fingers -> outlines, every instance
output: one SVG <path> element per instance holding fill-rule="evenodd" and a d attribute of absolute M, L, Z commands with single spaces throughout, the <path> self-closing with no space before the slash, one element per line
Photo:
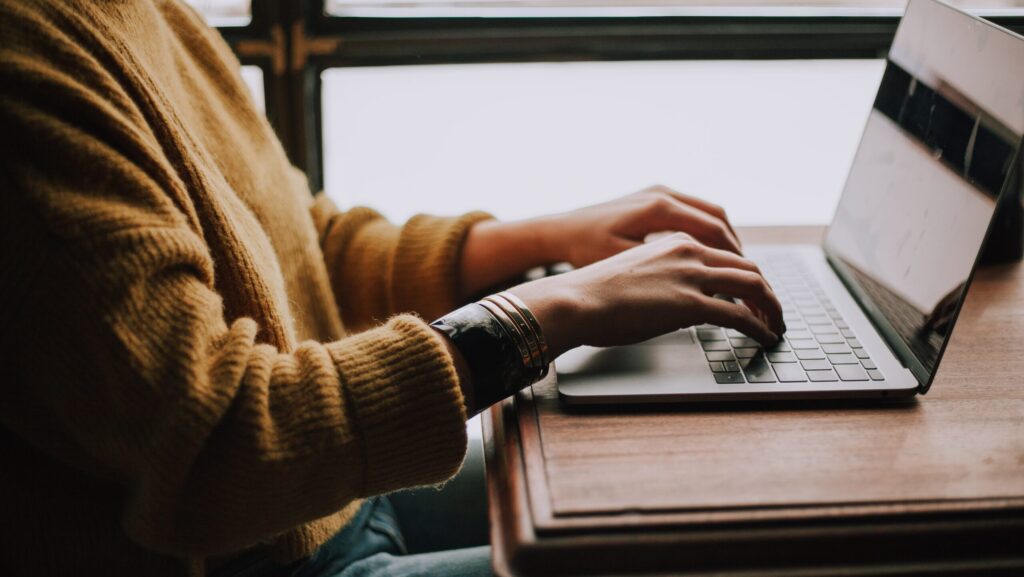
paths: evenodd
<path fill-rule="evenodd" d="M 676 191 L 664 185 L 656 185 L 647 189 L 650 191 L 665 194 L 682 203 L 691 206 L 708 214 L 720 220 L 724 223 L 728 230 L 736 239 L 739 245 L 738 236 L 732 226 L 724 209 L 720 206 L 700 198 Z"/>
<path fill-rule="evenodd" d="M 652 215 L 656 221 L 653 225 L 669 230 L 684 231 L 708 246 L 739 254 L 741 250 L 739 242 L 735 235 L 723 221 L 703 211 L 673 199 L 668 198 L 666 203 L 656 205 Z"/>
<path fill-rule="evenodd" d="M 774 291 L 764 278 L 758 266 L 750 260 L 729 252 L 708 248 L 700 253 L 700 258 L 704 264 L 721 269 L 738 269 L 746 274 L 746 282 L 754 284 L 751 289 L 764 294 L 763 298 L 756 298 L 744 294 L 734 293 L 723 287 L 716 291 L 738 298 L 743 298 L 747 304 L 764 313 L 765 319 L 775 332 L 784 333 L 786 329 L 782 316 L 781 306 Z M 765 305 L 764 298 L 767 298 L 769 304 Z"/>
<path fill-rule="evenodd" d="M 702 310 L 703 321 L 707 323 L 737 330 L 753 338 L 765 346 L 770 346 L 778 342 L 779 338 L 778 334 L 772 331 L 765 322 L 758 318 L 745 306 L 710 297 L 704 296 L 698 305 Z"/>
<path fill-rule="evenodd" d="M 714 267 L 725 267 L 738 269 L 752 272 L 761 275 L 760 269 L 753 261 L 731 252 L 708 247 L 708 248 L 700 253 L 699 258 L 706 265 Z"/>
<path fill-rule="evenodd" d="M 682 235 L 676 235 L 668 241 L 674 243 L 674 253 L 681 258 L 685 278 L 707 296 L 721 294 L 740 299 L 749 307 L 751 313 L 767 324 L 768 328 L 777 334 L 785 333 L 785 327 L 781 303 L 755 263 L 733 253 L 708 247 L 685 239 Z M 693 261 L 698 261 L 706 266 L 696 268 Z"/>
<path fill-rule="evenodd" d="M 702 288 L 706 294 L 722 294 L 741 299 L 748 305 L 764 314 L 763 320 L 767 322 L 768 328 L 777 334 L 784 332 L 783 314 L 781 305 L 765 279 L 759 274 L 746 270 L 741 270 L 734 268 L 709 268 L 706 273 L 706 277 L 702 284 Z"/>

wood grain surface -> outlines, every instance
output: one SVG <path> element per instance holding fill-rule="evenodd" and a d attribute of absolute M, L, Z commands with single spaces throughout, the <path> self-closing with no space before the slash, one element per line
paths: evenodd
<path fill-rule="evenodd" d="M 554 379 L 548 379 L 491 412 L 485 426 L 487 438 L 496 562 L 502 574 L 576 574 L 633 566 L 641 573 L 740 570 L 786 566 L 795 574 L 832 565 L 846 571 L 864 551 L 856 545 L 874 531 L 904 545 L 883 559 L 894 575 L 930 570 L 1017 570 L 1024 567 L 1024 297 L 1023 268 L 1016 264 L 984 268 L 978 272 L 931 392 L 908 402 L 774 402 L 566 411 L 559 405 Z M 817 242 L 821 228 L 742 230 L 745 243 Z M 703 557 L 683 562 L 670 551 L 680 551 L 694 539 L 701 539 Z M 972 543 L 973 551 L 934 547 L 936 535 L 957 536 L 961 545 Z M 750 559 L 742 560 L 714 546 L 744 542 Z M 817 540 L 823 543 L 815 553 L 835 552 L 808 567 L 806 547 Z M 788 531 L 791 559 L 777 531 Z"/>

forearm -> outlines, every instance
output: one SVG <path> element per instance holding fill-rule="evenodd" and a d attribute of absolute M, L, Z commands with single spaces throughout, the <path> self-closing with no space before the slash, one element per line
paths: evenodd
<path fill-rule="evenodd" d="M 460 272 L 460 295 L 463 302 L 487 289 L 508 281 L 532 268 L 561 261 L 564 257 L 552 238 L 550 224 L 545 217 L 513 222 L 484 221 L 474 225 L 468 235 L 463 251 Z"/>
<path fill-rule="evenodd" d="M 357 207 L 345 212 L 339 211 L 329 199 L 321 195 L 312 205 L 312 214 L 321 242 L 321 247 L 335 297 L 347 329 L 359 330 L 369 328 L 388 316 L 402 312 L 414 312 L 425 318 L 434 318 L 455 308 L 472 294 L 461 289 L 462 252 L 469 232 L 476 225 L 493 217 L 484 213 L 476 212 L 453 218 L 444 218 L 421 215 L 412 218 L 403 226 L 392 225 L 378 213 L 370 209 Z"/>

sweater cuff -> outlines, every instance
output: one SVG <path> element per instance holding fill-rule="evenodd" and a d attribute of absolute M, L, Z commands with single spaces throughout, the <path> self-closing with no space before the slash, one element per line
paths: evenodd
<path fill-rule="evenodd" d="M 424 317 L 432 318 L 454 309 L 458 305 L 460 266 L 464 244 L 472 226 L 481 221 L 492 219 L 492 215 L 482 212 L 472 212 L 456 218 L 452 218 L 418 215 L 409 220 L 402 228 L 394 259 L 392 289 L 393 301 L 397 311 L 419 311 Z"/>
<path fill-rule="evenodd" d="M 465 407 L 453 362 L 439 335 L 417 316 L 403 315 L 393 318 L 383 326 L 348 338 L 327 348 L 338 369 L 354 423 L 363 441 L 364 457 L 363 495 L 378 495 L 402 488 L 440 483 L 455 474 L 461 465 L 467 446 Z"/>

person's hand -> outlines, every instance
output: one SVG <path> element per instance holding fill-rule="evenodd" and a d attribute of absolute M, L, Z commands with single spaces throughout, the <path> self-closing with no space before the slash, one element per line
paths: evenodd
<path fill-rule="evenodd" d="M 642 244 L 650 234 L 662 232 L 683 232 L 711 247 L 740 254 L 740 243 L 723 210 L 718 206 L 659 185 L 615 200 L 564 213 L 515 222 L 488 221 L 477 224 L 470 231 L 464 246 L 459 283 L 462 298 L 466 298 L 534 267 L 562 262 L 582 267 Z"/>
<path fill-rule="evenodd" d="M 579 345 L 608 346 L 630 344 L 693 325 L 709 323 L 738 330 L 766 345 L 775 344 L 784 330 L 781 305 L 754 263 L 729 251 L 709 247 L 684 234 L 675 234 L 632 248 L 612 257 L 562 275 L 544 278 L 509 289 L 529 306 L 541 325 L 554 357 Z M 746 305 L 715 298 L 718 293 L 741 299 Z"/>
<path fill-rule="evenodd" d="M 607 202 L 560 214 L 537 219 L 539 228 L 546 239 L 546 244 L 553 258 L 580 267 L 596 262 L 643 243 L 649 234 L 663 232 L 684 232 L 707 246 L 740 254 L 741 249 L 739 240 L 721 207 L 660 185 L 656 185 L 630 195 Z"/>

